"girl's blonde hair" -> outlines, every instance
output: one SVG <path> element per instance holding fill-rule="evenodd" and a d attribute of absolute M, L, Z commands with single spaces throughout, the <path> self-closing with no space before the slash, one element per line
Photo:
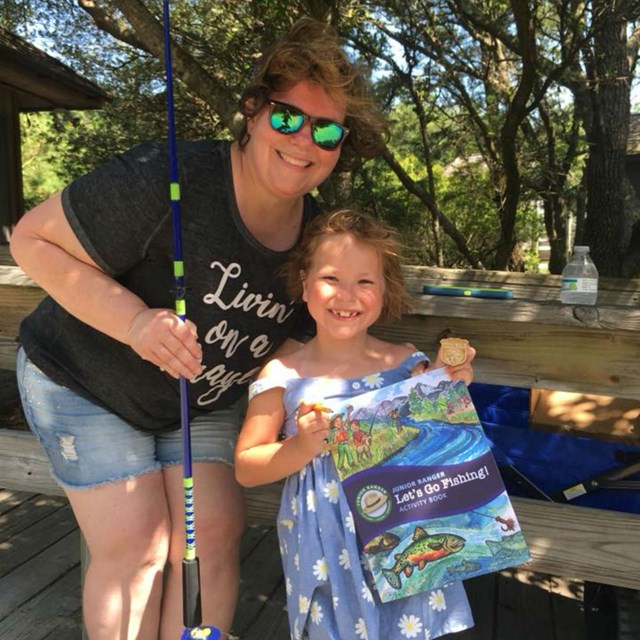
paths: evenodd
<path fill-rule="evenodd" d="M 295 23 L 290 30 L 257 60 L 254 73 L 249 85 L 242 94 L 239 108 L 245 120 L 239 135 L 239 143 L 242 148 L 248 141 L 247 119 L 255 116 L 272 93 L 286 91 L 301 81 L 305 81 L 319 84 L 335 102 L 346 107 L 345 126 L 351 131 L 342 144 L 337 170 L 347 169 L 359 158 L 375 157 L 382 153 L 388 134 L 388 128 L 375 106 L 362 70 L 348 58 L 336 33 L 329 24 L 309 18 L 302 18 Z"/>
<path fill-rule="evenodd" d="M 285 269 L 288 291 L 293 300 L 301 300 L 303 293 L 303 281 L 310 268 L 315 253 L 322 240 L 333 235 L 348 234 L 358 241 L 374 248 L 380 256 L 385 288 L 380 322 L 400 319 L 402 313 L 410 310 L 409 296 L 406 291 L 401 264 L 400 245 L 395 230 L 378 220 L 352 209 L 342 209 L 318 216 L 307 225 L 302 240 L 292 253 Z"/>

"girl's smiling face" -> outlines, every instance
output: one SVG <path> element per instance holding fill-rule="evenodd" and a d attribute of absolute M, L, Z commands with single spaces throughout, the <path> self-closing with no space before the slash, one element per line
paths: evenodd
<path fill-rule="evenodd" d="M 380 316 L 384 299 L 384 280 L 380 255 L 374 247 L 357 240 L 347 232 L 322 238 L 313 256 L 310 267 L 303 280 L 303 299 L 307 304 L 310 313 L 316 321 L 319 335 L 324 332 L 328 335 L 341 340 L 364 335 L 367 330 Z"/>

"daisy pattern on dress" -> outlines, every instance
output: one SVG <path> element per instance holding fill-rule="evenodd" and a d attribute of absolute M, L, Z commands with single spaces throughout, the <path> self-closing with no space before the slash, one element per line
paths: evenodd
<path fill-rule="evenodd" d="M 290 533 L 292 530 L 294 525 L 294 521 L 290 519 L 281 519 L 280 522 L 281 525 L 285 526 L 288 530 Z"/>
<path fill-rule="evenodd" d="M 466 625 L 457 620 L 447 620 L 444 625 L 443 631 L 446 633 L 456 633 L 464 630 L 468 628 Z"/>
<path fill-rule="evenodd" d="M 343 548 L 339 555 L 339 564 L 346 570 L 350 570 L 351 566 L 349 554 L 346 548 Z"/>
<path fill-rule="evenodd" d="M 365 622 L 363 618 L 359 618 L 355 625 L 354 629 L 357 636 L 360 640 L 368 640 L 367 628 Z"/>
<path fill-rule="evenodd" d="M 345 519 L 345 525 L 347 530 L 351 533 L 355 533 L 355 528 L 353 515 L 350 511 Z"/>
<path fill-rule="evenodd" d="M 439 590 L 432 591 L 429 596 L 429 605 L 435 610 L 440 612 L 447 609 L 446 602 L 444 594 L 442 590 L 438 589 Z"/>
<path fill-rule="evenodd" d="M 292 583 L 289 577 L 287 577 L 285 582 L 286 586 L 286 591 L 287 595 L 291 595 L 292 591 Z"/>
<path fill-rule="evenodd" d="M 364 386 L 370 389 L 379 388 L 383 385 L 384 379 L 379 372 L 364 377 L 362 378 Z"/>
<path fill-rule="evenodd" d="M 306 596 L 300 595 L 298 601 L 299 611 L 302 615 L 308 613 L 310 605 L 310 600 Z"/>
<path fill-rule="evenodd" d="M 322 607 L 318 603 L 314 601 L 311 605 L 310 612 L 310 617 L 313 623 L 317 625 L 319 624 L 323 617 Z"/>
<path fill-rule="evenodd" d="M 300 558 L 298 553 L 296 553 L 294 557 L 294 563 L 297 570 L 299 571 L 300 567 Z"/>
<path fill-rule="evenodd" d="M 313 573 L 318 581 L 326 581 L 328 573 L 328 569 L 326 561 L 324 557 L 322 557 L 315 562 L 313 566 Z"/>
<path fill-rule="evenodd" d="M 328 499 L 332 504 L 337 504 L 339 497 L 339 485 L 334 479 L 323 486 L 323 493 L 324 497 Z"/>
<path fill-rule="evenodd" d="M 362 596 L 365 601 L 373 603 L 373 597 L 371 592 L 368 586 L 365 582 L 362 583 L 361 592 Z"/>
<path fill-rule="evenodd" d="M 432 638 L 430 629 L 425 627 L 424 632 L 424 640 L 431 640 L 431 638 Z"/>
<path fill-rule="evenodd" d="M 307 510 L 311 512 L 315 512 L 316 510 L 316 496 L 315 492 L 311 489 L 307 491 Z"/>
<path fill-rule="evenodd" d="M 414 638 L 418 637 L 418 634 L 422 632 L 423 626 L 422 621 L 416 616 L 412 614 L 411 615 L 403 614 L 398 622 L 398 626 L 402 635 L 407 638 Z"/>
<path fill-rule="evenodd" d="M 297 503 L 296 496 L 293 496 L 291 500 L 291 510 L 293 515 L 297 517 L 298 511 L 298 507 Z"/>

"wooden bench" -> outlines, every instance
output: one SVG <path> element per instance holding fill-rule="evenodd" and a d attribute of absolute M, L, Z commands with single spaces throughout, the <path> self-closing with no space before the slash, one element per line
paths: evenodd
<path fill-rule="evenodd" d="M 422 267 L 406 267 L 407 283 L 415 308 L 398 323 L 376 327 L 375 333 L 389 340 L 411 342 L 428 353 L 435 353 L 438 339 L 444 330 L 468 338 L 479 352 L 474 364 L 476 381 L 504 385 L 586 392 L 640 399 L 640 281 L 601 280 L 597 307 L 564 306 L 559 303 L 559 276 L 447 270 Z M 526 569 L 640 590 L 640 515 L 516 498 L 512 500 L 533 557 Z M 0 487 L 54 494 L 61 491 L 50 479 L 47 461 L 30 432 L 2 429 L 0 424 Z M 0 265 L 0 368 L 15 368 L 15 337 L 19 321 L 43 295 L 16 267 Z M 511 287 L 514 299 L 500 300 L 422 295 L 422 286 L 431 283 Z M 247 491 L 248 522 L 273 524 L 279 503 L 280 483 Z"/>

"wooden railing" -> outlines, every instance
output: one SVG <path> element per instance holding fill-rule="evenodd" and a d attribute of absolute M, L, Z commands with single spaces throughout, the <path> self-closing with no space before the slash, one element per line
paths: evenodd
<path fill-rule="evenodd" d="M 389 340 L 412 343 L 431 354 L 444 330 L 468 338 L 479 352 L 473 365 L 477 382 L 587 392 L 640 399 L 640 281 L 601 279 L 598 305 L 590 308 L 560 305 L 558 276 L 447 270 L 410 266 L 404 270 L 415 308 L 398 323 L 376 327 L 373 332 Z M 534 560 L 526 568 L 536 571 L 638 589 L 640 585 L 640 515 L 514 498 L 513 503 Z M 0 487 L 56 494 L 61 492 L 50 478 L 45 456 L 29 432 L 4 429 L 0 427 Z M 0 266 L 0 368 L 14 368 L 18 322 L 44 294 L 15 267 Z M 445 297 L 422 295 L 422 285 L 432 283 L 511 287 L 515 298 L 508 300 Z M 273 524 L 279 503 L 280 483 L 247 491 L 248 521 Z"/>

